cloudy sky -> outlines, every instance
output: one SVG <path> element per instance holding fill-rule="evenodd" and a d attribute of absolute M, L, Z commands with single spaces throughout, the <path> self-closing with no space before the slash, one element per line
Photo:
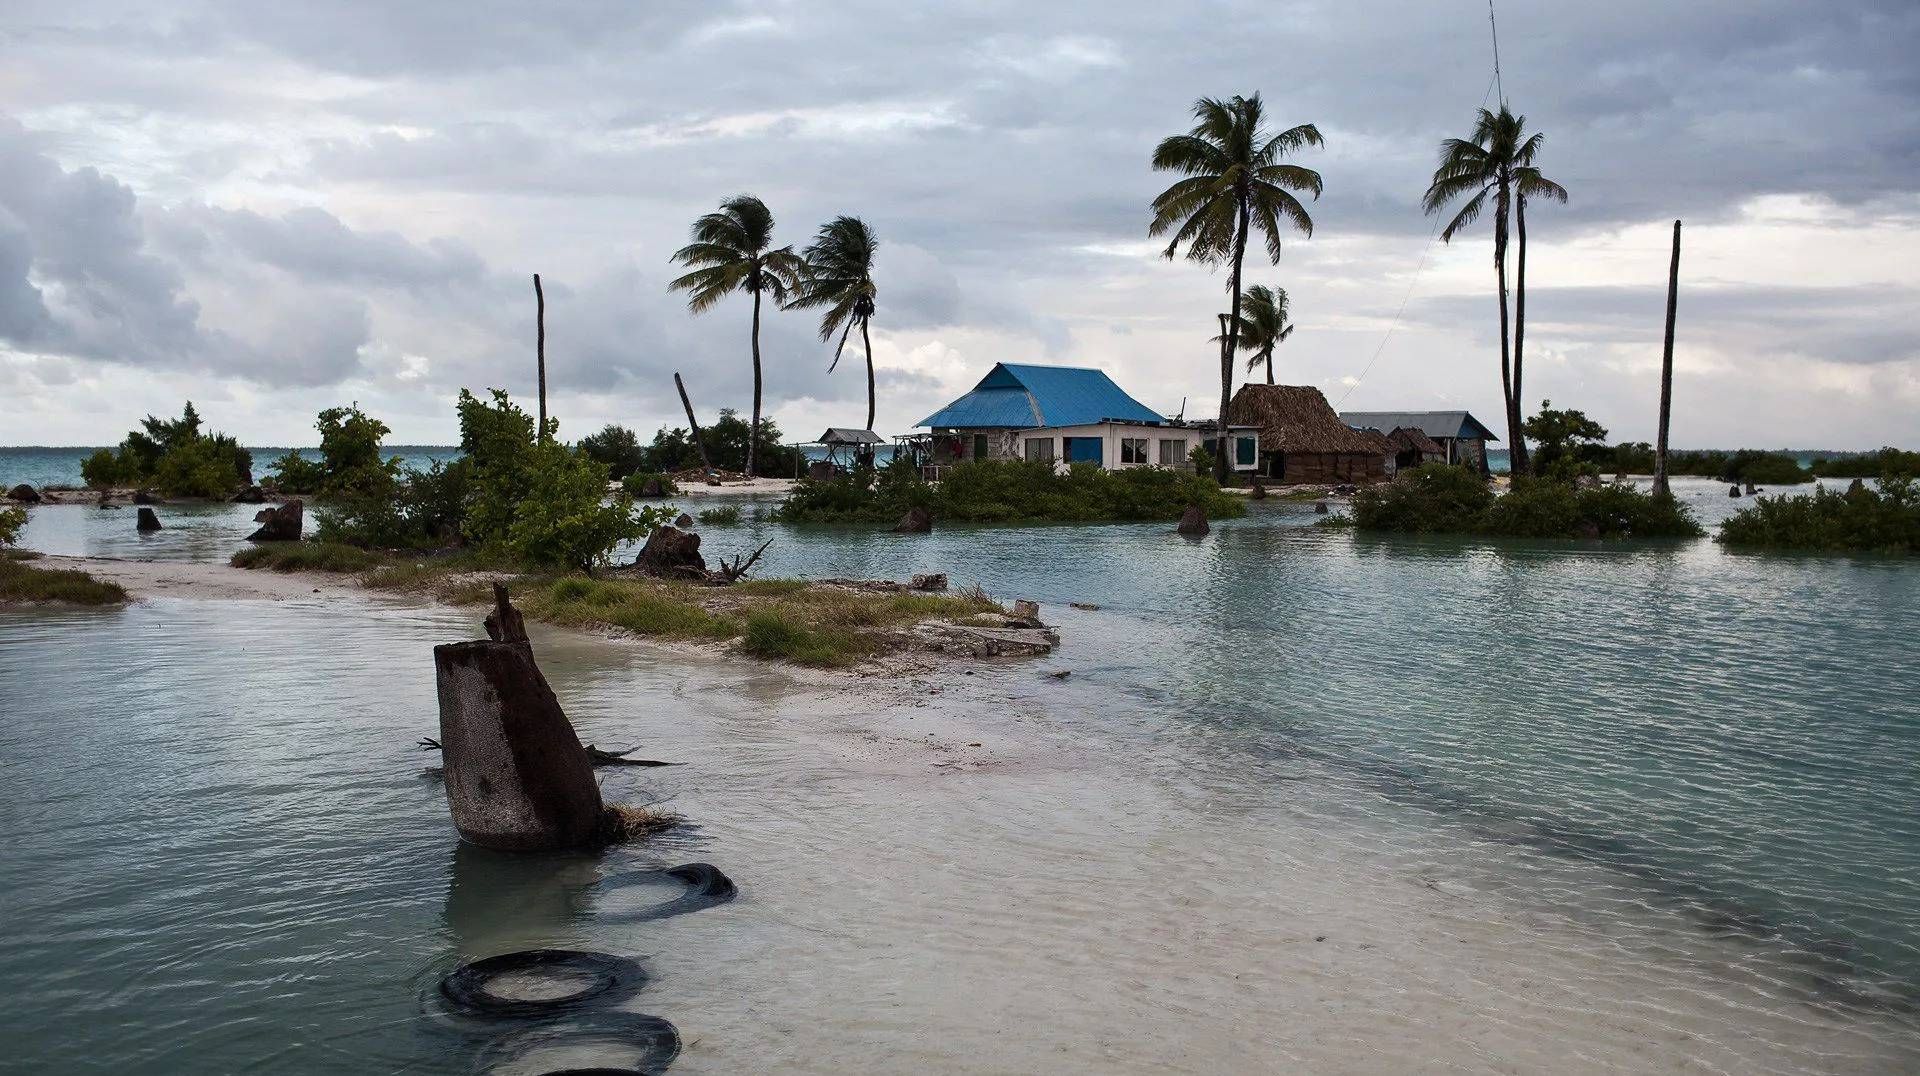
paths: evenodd
<path fill-rule="evenodd" d="M 1326 177 L 1312 237 L 1289 237 L 1281 264 L 1252 263 L 1249 280 L 1287 288 L 1299 329 L 1277 356 L 1282 380 L 1317 385 L 1346 408 L 1472 408 L 1491 424 L 1500 412 L 1491 240 L 1483 226 L 1443 246 L 1418 206 L 1441 137 L 1465 133 L 1491 79 L 1486 10 L 1481 0 L 1214 3 L 952 4 L 353 0 L 306 4 L 9 0 L 0 24 L 0 445 L 115 442 L 140 413 L 174 411 L 189 396 L 215 424 L 257 444 L 310 443 L 317 409 L 356 400 L 394 427 L 393 442 L 447 442 L 458 388 L 533 389 L 533 272 L 546 280 L 553 409 L 576 438 L 610 420 L 648 430 L 679 415 L 670 373 L 682 371 L 701 410 L 748 403 L 748 303 L 742 296 L 695 318 L 664 287 L 690 220 L 737 191 L 761 195 L 776 213 L 780 241 L 801 245 L 831 215 L 860 214 L 882 236 L 875 341 L 882 433 L 900 432 L 1003 361 L 1098 365 L 1153 408 L 1217 407 L 1213 318 L 1224 302 L 1225 273 L 1162 258 L 1146 234 L 1149 200 L 1172 179 L 1147 166 L 1154 142 L 1187 126 L 1194 97 L 1262 91 L 1277 123 L 1317 122 L 1327 144 L 1299 157 Z M 1549 140 L 1543 163 L 1573 199 L 1531 214 L 1528 398 L 1582 407 L 1624 439 L 1652 437 L 1670 221 L 1686 218 L 1675 402 L 1675 444 L 1861 448 L 1920 439 L 1920 4 L 1725 0 L 1581 5 L 1502 0 L 1500 31 L 1506 95 Z M 789 434 L 860 423 L 865 387 L 858 361 L 831 374 L 807 313 L 771 313 L 764 334 L 770 410 Z"/>

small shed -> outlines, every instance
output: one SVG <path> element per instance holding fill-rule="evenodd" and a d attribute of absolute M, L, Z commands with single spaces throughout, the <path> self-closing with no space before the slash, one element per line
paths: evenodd
<path fill-rule="evenodd" d="M 1319 389 L 1309 386 L 1249 384 L 1241 386 L 1229 405 L 1229 422 L 1259 427 L 1259 474 L 1280 484 L 1375 482 L 1387 479 L 1389 463 L 1396 454 L 1396 446 L 1378 431 L 1355 429 L 1343 423 Z"/>
<path fill-rule="evenodd" d="M 1410 468 L 1429 463 L 1445 462 L 1446 454 L 1444 447 L 1429 437 L 1419 427 L 1399 426 L 1386 436 L 1395 448 L 1395 470 Z"/>
<path fill-rule="evenodd" d="M 884 443 L 883 439 L 871 430 L 850 428 L 830 427 L 811 444 L 825 447 L 824 458 L 811 461 L 809 465 L 809 476 L 815 478 L 827 478 L 863 461 L 871 462 L 876 446 Z"/>
<path fill-rule="evenodd" d="M 1485 472 L 1487 468 L 1487 446 L 1499 437 L 1465 410 L 1447 411 L 1393 412 L 1343 412 L 1338 417 L 1348 425 L 1362 430 L 1394 430 L 1405 427 L 1419 430 L 1443 449 L 1443 462 L 1468 465 Z"/>

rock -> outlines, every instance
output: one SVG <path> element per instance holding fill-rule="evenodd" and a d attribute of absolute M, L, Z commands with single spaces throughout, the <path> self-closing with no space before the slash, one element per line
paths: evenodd
<path fill-rule="evenodd" d="M 9 490 L 6 495 L 8 499 L 24 503 L 39 503 L 42 499 L 40 494 L 30 485 L 21 483 Z"/>
<path fill-rule="evenodd" d="M 1011 615 L 1014 619 L 1019 620 L 1033 621 L 1037 626 L 1039 618 L 1039 606 L 1037 602 L 1022 599 L 1014 602 Z"/>
<path fill-rule="evenodd" d="M 1748 495 L 1753 495 L 1759 492 L 1759 491 L 1755 484 L 1751 482 L 1744 483 L 1744 493 Z"/>
<path fill-rule="evenodd" d="M 162 525 L 157 516 L 150 507 L 143 506 L 139 508 L 136 529 L 140 532 L 150 532 L 162 529 Z"/>
<path fill-rule="evenodd" d="M 302 535 L 304 518 L 304 502 L 298 498 L 277 506 L 263 509 L 253 517 L 261 526 L 247 537 L 249 541 L 299 541 Z"/>
<path fill-rule="evenodd" d="M 1048 628 L 1023 628 L 935 622 L 918 627 L 915 633 L 933 649 L 978 658 L 1033 656 L 1049 653 L 1060 644 L 1058 634 Z"/>
<path fill-rule="evenodd" d="M 267 498 L 263 489 L 257 485 L 250 484 L 244 487 L 231 498 L 231 503 L 256 504 L 264 504 Z"/>
<path fill-rule="evenodd" d="M 688 513 L 682 512 L 674 521 L 673 525 L 677 528 L 684 530 L 692 528 L 695 522 L 693 518 Z"/>
<path fill-rule="evenodd" d="M 1734 498 L 1740 498 L 1742 495 L 1739 485 L 1730 486 L 1729 493 L 1729 497 Z"/>
<path fill-rule="evenodd" d="M 1333 492 L 1339 495 L 1350 496 L 1357 492 L 1357 487 L 1352 484 L 1341 484 L 1334 487 Z"/>
<path fill-rule="evenodd" d="M 1177 529 L 1179 534 L 1192 537 L 1203 536 L 1209 533 L 1210 528 L 1204 512 L 1197 504 L 1187 507 L 1180 520 Z"/>
<path fill-rule="evenodd" d="M 931 515 L 925 508 L 914 507 L 907 512 L 893 529 L 894 533 L 911 533 L 922 534 L 931 532 L 933 523 Z"/>
<path fill-rule="evenodd" d="M 634 566 L 651 575 L 662 577 L 675 577 L 704 576 L 707 570 L 704 558 L 700 551 L 701 538 L 697 533 L 663 525 L 652 532 L 635 560 Z"/>
<path fill-rule="evenodd" d="M 1071 670 L 1062 669 L 1051 671 L 1047 675 L 1051 678 L 1063 680 L 1071 676 Z"/>
<path fill-rule="evenodd" d="M 1324 515 L 1329 514 L 1329 505 L 1326 501 L 1315 502 L 1314 510 L 1315 514 Z"/>
<path fill-rule="evenodd" d="M 917 591 L 944 591 L 948 589 L 948 576 L 944 573 L 913 574 L 908 588 Z"/>
<path fill-rule="evenodd" d="M 1098 604 L 1086 602 L 1069 602 L 1071 607 L 1079 610 L 1096 611 L 1101 608 Z"/>
<path fill-rule="evenodd" d="M 132 497 L 132 503 L 136 505 L 153 505 L 165 503 L 162 499 L 148 489 L 143 488 L 136 491 Z"/>
<path fill-rule="evenodd" d="M 1250 498 L 1254 500 L 1263 500 L 1267 498 L 1268 494 L 1266 489 L 1263 484 L 1256 480 L 1252 487 L 1250 494 Z"/>

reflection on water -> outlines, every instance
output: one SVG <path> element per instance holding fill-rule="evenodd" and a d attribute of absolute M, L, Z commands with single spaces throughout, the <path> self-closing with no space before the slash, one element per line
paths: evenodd
<path fill-rule="evenodd" d="M 928 569 L 1042 603 L 1063 627 L 1062 684 L 1025 665 L 891 693 L 820 692 L 750 664 L 670 660 L 557 635 L 540 640 L 542 664 L 586 739 L 691 763 L 671 771 L 603 771 L 610 799 L 662 799 L 700 824 L 659 846 L 609 856 L 509 857 L 457 846 L 416 739 L 434 728 L 430 645 L 475 632 L 464 611 L 156 600 L 121 611 L 0 613 L 0 803 L 8 829 L 0 987 L 19 1000 L 0 1020 L 17 1053 L 68 1071 L 467 1071 L 474 1029 L 434 1017 L 432 984 L 459 960 L 543 945 L 637 955 L 655 977 L 627 1008 L 670 1018 L 691 1044 L 675 1071 L 1404 1069 L 1410 1066 L 1661 1069 L 1691 1060 L 1727 1071 L 1888 1071 L 1919 1064 L 1920 675 L 1907 658 L 1920 627 L 1920 567 L 1899 560 L 1730 556 L 1708 543 L 1609 545 L 1369 539 L 1311 528 L 1310 506 L 1267 503 L 1195 544 L 1162 525 L 939 531 L 926 538 L 749 523 L 707 536 L 715 553 L 773 538 L 769 574 L 903 575 Z M 735 903 L 660 922 L 621 924 L 599 876 L 699 858 L 715 861 L 742 885 Z M 175 530 L 174 555 L 224 559 L 236 540 L 212 509 L 206 540 Z M 104 541 L 59 519 L 94 509 L 37 510 L 31 543 Z"/>

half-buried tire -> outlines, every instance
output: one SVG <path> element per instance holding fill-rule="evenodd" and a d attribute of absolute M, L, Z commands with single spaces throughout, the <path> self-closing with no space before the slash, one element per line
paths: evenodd
<path fill-rule="evenodd" d="M 710 863 L 691 863 L 663 870 L 634 871 L 607 877 L 596 884 L 600 891 L 609 892 L 625 888 L 660 885 L 665 880 L 683 887 L 678 897 L 632 911 L 609 913 L 602 918 L 615 922 L 638 922 L 656 920 L 705 909 L 729 902 L 737 895 L 737 889 L 732 880 Z"/>
<path fill-rule="evenodd" d="M 448 1002 L 464 1011 L 503 1017 L 532 1017 L 569 1013 L 592 1001 L 596 1005 L 613 1005 L 635 994 L 647 981 L 647 974 L 635 960 L 608 954 L 556 949 L 536 949 L 497 955 L 460 966 L 441 980 L 441 992 Z M 537 985 L 543 978 L 559 988 L 522 997 L 502 987 L 508 977 L 531 979 Z"/>
<path fill-rule="evenodd" d="M 673 1024 L 657 1016 L 618 1011 L 585 1013 L 502 1035 L 481 1049 L 474 1067 L 477 1073 L 535 1071 L 551 1076 L 561 1073 L 619 1073 L 628 1076 L 655 1076 L 665 1072 L 680 1052 L 680 1038 Z M 543 1053 L 567 1057 L 561 1069 L 538 1068 Z M 590 1050 L 597 1055 L 590 1060 L 580 1060 L 581 1053 Z"/>

